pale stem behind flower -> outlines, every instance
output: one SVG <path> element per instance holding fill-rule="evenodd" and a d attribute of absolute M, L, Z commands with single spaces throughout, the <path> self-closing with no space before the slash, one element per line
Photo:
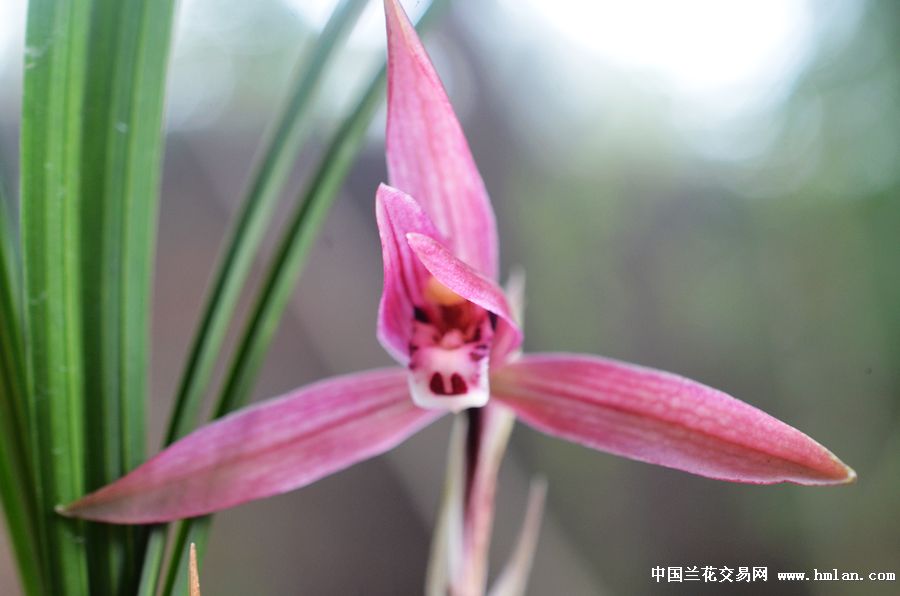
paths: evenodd
<path fill-rule="evenodd" d="M 456 416 L 449 446 L 444 490 L 433 538 L 426 583 L 426 595 L 431 596 L 482 596 L 485 592 L 488 564 L 488 557 L 494 514 L 494 505 L 498 471 L 514 424 L 514 416 L 503 407 L 489 406 L 484 408 L 470 409 Z"/>
<path fill-rule="evenodd" d="M 504 408 L 490 405 L 483 408 L 469 410 L 466 447 L 466 487 L 464 517 L 464 539 L 463 560 L 459 575 L 455 580 L 451 591 L 454 595 L 471 596 L 484 594 L 487 579 L 488 555 L 494 516 L 495 495 L 499 469 L 516 417 Z"/>
<path fill-rule="evenodd" d="M 463 545 L 463 523 L 465 472 L 465 444 L 466 430 L 468 426 L 465 414 L 459 414 L 454 417 L 454 422 L 449 443 L 444 486 L 432 539 L 426 581 L 425 596 L 446 596 L 453 578 L 458 577 L 462 559 Z"/>

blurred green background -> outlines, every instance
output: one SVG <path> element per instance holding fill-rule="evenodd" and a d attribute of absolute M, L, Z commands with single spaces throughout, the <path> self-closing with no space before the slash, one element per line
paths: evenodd
<path fill-rule="evenodd" d="M 722 389 L 809 433 L 857 470 L 857 485 L 827 489 L 730 485 L 587 451 L 518 426 L 502 476 L 493 570 L 505 559 L 523 510 L 526 480 L 539 472 L 550 480 L 549 504 L 529 594 L 723 594 L 721 585 L 653 583 L 652 566 L 768 566 L 770 581 L 741 589 L 748 594 L 897 594 L 900 583 L 774 582 L 776 571 L 900 571 L 900 4 L 889 0 L 813 0 L 703 1 L 456 0 L 428 36 L 427 45 L 454 101 L 498 213 L 505 271 L 520 264 L 527 272 L 526 348 L 592 352 L 671 370 Z M 328 0 L 185 0 L 180 8 L 169 86 L 167 142 L 154 315 L 152 445 L 157 445 L 215 255 L 248 176 L 261 134 L 283 97 L 293 69 L 334 5 Z M 242 507 L 219 516 L 203 571 L 205 594 L 412 594 L 420 592 L 449 426 L 444 422 L 392 453 L 295 493 Z M 373 214 L 373 191 L 384 178 L 382 119 L 371 130 L 370 139 L 318 243 L 256 394 L 267 397 L 328 374 L 388 363 L 373 336 L 382 267 Z M 294 192 L 355 92 L 384 55 L 380 2 L 373 1 L 322 88 L 315 139 L 298 162 Z M 15 188 L 25 1 L 3 0 L 0 14 L 0 170 Z M 0 594 L 16 594 L 5 545 L 0 544 Z M 409 12 L 420 14 L 426 2 L 406 1 Z"/>

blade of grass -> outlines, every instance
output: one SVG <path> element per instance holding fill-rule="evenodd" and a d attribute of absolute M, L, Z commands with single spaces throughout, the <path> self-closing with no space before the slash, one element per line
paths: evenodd
<path fill-rule="evenodd" d="M 170 444 L 188 432 L 196 425 L 197 413 L 210 384 L 215 364 L 219 356 L 226 333 L 232 323 L 237 303 L 262 239 L 270 223 L 274 208 L 283 189 L 292 165 L 301 149 L 307 128 L 308 109 L 327 65 L 335 49 L 351 30 L 367 0 L 343 0 L 335 10 L 318 39 L 309 58 L 302 61 L 286 104 L 268 133 L 239 214 L 227 240 L 226 249 L 217 267 L 214 278 L 180 383 L 163 445 Z M 140 596 L 150 596 L 156 592 L 167 538 L 167 526 L 151 528 L 139 591 Z"/>
<path fill-rule="evenodd" d="M 54 506 L 84 494 L 84 429 L 83 360 L 81 334 L 80 235 L 80 180 L 83 94 L 85 75 L 85 60 L 91 4 L 85 1 L 32 0 L 28 5 L 21 141 L 21 218 L 25 299 L 26 356 L 29 408 L 34 457 L 37 515 L 42 541 L 47 593 L 63 596 L 89 594 L 83 523 L 56 516 Z"/>
<path fill-rule="evenodd" d="M 312 246 L 328 212 L 365 139 L 365 133 L 384 96 L 384 70 L 382 69 L 371 81 L 358 105 L 339 130 L 322 160 L 316 174 L 294 213 L 279 246 L 274 260 L 267 272 L 264 283 L 229 368 L 226 382 L 214 410 L 213 417 L 218 418 L 245 404 L 251 393 L 264 359 Z"/>
<path fill-rule="evenodd" d="M 382 99 L 384 84 L 383 68 L 369 85 L 360 102 L 338 132 L 321 162 L 316 175 L 291 219 L 291 223 L 282 238 L 274 261 L 267 272 L 265 280 L 230 366 L 227 380 L 214 408 L 213 418 L 218 418 L 239 407 L 248 399 L 262 363 L 311 246 L 332 203 L 364 140 L 365 132 Z M 184 550 L 190 541 L 189 536 L 194 533 L 193 541 L 202 541 L 202 537 L 196 535 L 198 529 L 202 535 L 209 526 L 209 517 L 183 521 L 178 529 L 164 594 L 180 593 L 180 589 L 185 583 Z"/>
<path fill-rule="evenodd" d="M 9 205 L 2 180 L 0 180 L 0 495 L 11 543 L 24 592 L 29 596 L 41 594 L 41 573 L 39 567 L 38 531 L 35 519 L 33 485 L 29 450 L 26 435 L 28 426 L 25 408 L 25 371 L 22 359 L 21 273 L 15 228 L 9 215 Z"/>
<path fill-rule="evenodd" d="M 221 417 L 245 404 L 249 398 L 263 362 L 312 245 L 322 224 L 365 140 L 365 133 L 384 97 L 385 71 L 383 66 L 369 84 L 352 112 L 335 134 L 312 180 L 294 212 L 289 225 L 281 237 L 275 258 L 268 268 L 263 285 L 255 301 L 252 313 L 243 331 L 238 348 L 230 364 L 226 381 L 213 411 L 213 418 Z M 180 522 L 163 595 L 184 594 L 178 588 L 185 585 L 188 571 L 185 564 L 189 542 L 204 543 L 211 523 L 211 515 Z M 423 15 L 418 25 L 420 29 L 428 26 L 443 4 L 443 0 L 435 0 Z"/>
<path fill-rule="evenodd" d="M 166 526 L 155 526 L 150 529 L 149 536 L 145 549 L 138 588 L 136 592 L 137 596 L 156 596 L 158 583 L 164 559 L 165 543 L 167 535 Z"/>
<path fill-rule="evenodd" d="M 143 461 L 145 441 L 144 418 L 149 360 L 148 347 L 150 301 L 162 143 L 162 120 L 165 79 L 174 4 L 173 0 L 95 0 L 92 17 L 87 76 L 85 126 L 92 132 L 83 138 L 82 214 L 83 253 L 92 257 L 83 259 L 83 294 L 85 355 L 92 372 L 86 378 L 86 481 L 88 490 L 109 483 Z M 100 593 L 132 593 L 136 586 L 137 529 L 91 524 L 89 530 L 92 591 Z"/>
<path fill-rule="evenodd" d="M 162 595 L 186 596 L 185 583 L 189 578 L 189 568 L 184 556 L 188 551 L 190 543 L 197 543 L 197 559 L 202 561 L 208 541 L 212 522 L 212 516 L 205 516 L 191 520 L 187 520 L 179 524 L 175 532 L 176 538 L 171 554 L 166 581 Z"/>
<path fill-rule="evenodd" d="M 351 29 L 367 0 L 342 0 L 330 18 L 308 60 L 299 71 L 296 84 L 286 106 L 271 130 L 245 197 L 222 260 L 218 266 L 211 292 L 205 306 L 203 317 L 192 346 L 187 367 L 184 371 L 166 437 L 166 445 L 181 437 L 194 427 L 199 406 L 209 387 L 211 377 L 227 330 L 232 323 L 236 305 L 261 241 L 269 226 L 272 213 L 305 137 L 308 108 L 334 50 Z"/>
<path fill-rule="evenodd" d="M 25 432 L 27 428 L 27 415 L 25 399 L 25 375 L 22 357 L 23 346 L 22 339 L 22 277 L 20 255 L 18 248 L 18 236 L 9 209 L 10 205 L 4 181 L 0 179 L 0 370 L 9 381 L 15 385 L 3 401 L 5 423 L 9 424 L 14 430 L 18 450 L 25 454 L 28 447 L 25 440 Z"/>

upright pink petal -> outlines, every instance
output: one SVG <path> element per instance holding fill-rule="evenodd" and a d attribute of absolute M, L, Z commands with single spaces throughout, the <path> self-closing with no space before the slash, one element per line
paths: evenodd
<path fill-rule="evenodd" d="M 249 407 L 199 429 L 171 446 L 121 479 L 61 509 L 65 515 L 108 522 L 136 524 L 162 522 L 206 514 L 253 500 L 286 492 L 306 485 L 358 462 L 387 451 L 438 417 L 442 413 L 418 409 L 409 398 L 405 370 L 397 368 L 370 371 L 332 378 L 300 389 L 284 396 Z"/>
<path fill-rule="evenodd" d="M 430 276 L 410 247 L 405 234 L 413 232 L 431 235 L 439 235 L 433 223 L 417 202 L 403 191 L 381 184 L 376 192 L 376 215 L 383 255 L 384 283 L 378 316 L 378 337 L 381 344 L 399 363 L 406 365 L 409 360 L 409 343 L 413 335 L 415 308 L 422 305 L 426 278 Z"/>
<path fill-rule="evenodd" d="M 385 0 L 388 44 L 388 107 L 386 141 L 387 163 L 390 183 L 416 198 L 435 223 L 454 254 L 476 270 L 492 279 L 497 279 L 498 255 L 496 224 L 488 196 L 461 128 L 443 87 L 415 31 L 397 0 Z"/>
<path fill-rule="evenodd" d="M 598 357 L 562 354 L 536 354 L 525 356 L 492 374 L 493 396 L 512 409 L 526 423 L 541 431 L 597 449 L 638 460 L 666 466 L 717 479 L 765 484 L 785 481 L 810 485 L 838 484 L 854 481 L 855 473 L 825 448 L 804 434 L 757 409 L 716 390 L 676 375 Z"/>

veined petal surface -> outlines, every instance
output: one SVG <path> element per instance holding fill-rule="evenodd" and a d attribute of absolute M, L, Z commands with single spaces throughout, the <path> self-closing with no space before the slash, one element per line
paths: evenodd
<path fill-rule="evenodd" d="M 440 416 L 441 412 L 418 409 L 409 398 L 405 369 L 394 368 L 369 371 L 329 379 L 244 409 L 201 428 L 177 442 L 121 479 L 61 509 L 65 515 L 107 522 L 135 524 L 163 522 L 206 514 L 252 500 L 283 493 L 309 484 L 325 476 L 387 451 Z"/>
<path fill-rule="evenodd" d="M 390 184 L 414 196 L 435 223 L 454 254 L 476 270 L 492 279 L 497 279 L 498 244 L 495 218 L 488 195 L 462 130 L 441 82 L 412 25 L 397 0 L 385 0 L 388 44 L 388 93 L 386 144 L 387 164 Z"/>
<path fill-rule="evenodd" d="M 854 481 L 855 473 L 830 452 L 805 434 L 757 409 L 714 389 L 676 375 L 599 357 L 564 354 L 535 354 L 526 356 L 492 373 L 492 396 L 514 410 L 522 421 L 543 432 L 600 450 L 642 461 L 661 465 L 716 479 L 761 484 L 784 482 L 811 485 L 841 484 Z"/>

